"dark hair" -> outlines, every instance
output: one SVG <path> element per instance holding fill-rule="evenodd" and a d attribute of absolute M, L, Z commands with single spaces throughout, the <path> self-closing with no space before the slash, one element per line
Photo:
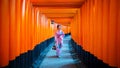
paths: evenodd
<path fill-rule="evenodd" d="M 57 25 L 57 28 L 60 28 L 58 27 L 62 25 Z"/>

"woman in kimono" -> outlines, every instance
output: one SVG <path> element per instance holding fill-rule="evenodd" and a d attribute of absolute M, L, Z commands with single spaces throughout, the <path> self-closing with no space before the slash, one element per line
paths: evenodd
<path fill-rule="evenodd" d="M 63 45 L 63 41 L 64 33 L 61 29 L 62 28 L 61 25 L 57 25 L 57 31 L 55 33 L 55 40 L 56 52 L 57 57 L 60 57 L 61 51 L 61 49 Z"/>

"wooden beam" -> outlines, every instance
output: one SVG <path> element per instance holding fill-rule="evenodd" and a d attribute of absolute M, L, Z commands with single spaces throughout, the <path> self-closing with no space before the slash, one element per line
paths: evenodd
<path fill-rule="evenodd" d="M 57 8 L 80 8 L 83 3 L 84 2 L 79 2 L 81 3 L 33 3 L 31 4 L 35 7 L 39 7 L 50 8 L 54 8 L 52 7 Z"/>
<path fill-rule="evenodd" d="M 54 13 L 56 14 L 52 13 L 54 14 L 43 14 L 45 15 L 49 18 L 59 17 L 57 18 L 62 17 L 74 17 L 75 14 L 64 14 L 60 13 L 62 14 L 58 14 Z"/>

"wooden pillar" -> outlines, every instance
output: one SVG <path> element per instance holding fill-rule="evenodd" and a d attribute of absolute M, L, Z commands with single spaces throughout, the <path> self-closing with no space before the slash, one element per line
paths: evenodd
<path fill-rule="evenodd" d="M 9 57 L 10 60 L 14 60 L 16 56 L 16 52 L 17 42 L 17 38 L 16 31 L 17 33 L 16 27 L 17 29 L 16 24 L 17 26 L 16 19 L 16 4 L 15 6 L 16 2 L 15 0 L 11 0 L 10 3 L 10 28 L 9 26 L 10 32 L 10 37 L 8 38 L 10 38 L 9 51 L 10 52 Z"/>
<path fill-rule="evenodd" d="M 117 19 L 117 8 L 118 10 L 117 5 L 117 0 L 110 0 L 110 11 L 109 22 L 108 26 L 109 24 L 108 31 L 108 46 L 109 44 L 108 49 L 108 57 L 109 55 L 108 60 L 110 66 L 116 66 L 117 64 L 117 58 L 116 60 L 117 56 L 116 58 L 117 54 L 117 53 L 116 49 L 117 51 L 116 45 L 116 33 Z"/>
<path fill-rule="evenodd" d="M 97 44 L 98 46 L 97 40 L 98 42 L 97 36 L 98 38 L 97 33 L 97 15 L 98 17 L 97 12 L 98 12 L 97 7 L 98 2 L 97 1 L 99 0 L 94 0 L 94 55 L 97 56 L 98 56 L 98 47 Z"/>
<path fill-rule="evenodd" d="M 86 23 L 86 4 L 88 3 L 84 2 L 86 3 L 82 6 L 83 8 L 83 13 L 82 11 L 83 17 L 83 21 L 82 25 L 83 29 L 82 32 L 83 30 L 83 49 L 85 49 L 86 51 L 87 47 L 87 38 L 86 40 L 87 35 L 86 30 L 87 32 L 86 26 L 87 28 Z"/>
<path fill-rule="evenodd" d="M 34 32 L 35 34 L 34 27 L 34 8 L 32 6 L 32 24 L 31 22 L 32 26 L 32 29 L 31 27 L 32 30 L 31 29 L 32 36 L 32 50 L 34 48 L 35 44 L 34 39 L 35 41 L 35 36 Z"/>
<path fill-rule="evenodd" d="M 8 65 L 9 61 L 9 10 L 10 12 L 9 7 L 9 0 L 0 0 L 0 67 L 2 67 Z"/>
<path fill-rule="evenodd" d="M 89 43 L 90 46 L 90 51 L 93 55 L 94 53 L 94 44 L 93 46 L 94 40 L 94 30 L 93 32 L 94 28 L 94 20 L 93 22 L 94 18 L 93 20 L 94 14 L 94 0 L 91 0 L 89 1 L 90 3 L 89 7 L 90 5 L 90 25 L 89 23 L 90 27 L 89 30 L 90 28 L 90 34 L 89 32 L 90 36 L 90 40 L 89 38 L 90 44 Z"/>
<path fill-rule="evenodd" d="M 103 30 L 102 35 L 102 42 L 103 48 L 102 46 L 103 52 L 103 62 L 108 63 L 108 46 L 109 48 L 108 41 L 108 31 L 109 17 L 109 4 L 110 4 L 109 0 L 103 0 L 103 16 L 102 14 L 103 18 L 103 25 L 102 32 Z"/>
<path fill-rule="evenodd" d="M 20 29 L 21 21 L 21 17 L 22 13 L 21 12 L 21 6 L 22 8 L 21 4 L 22 6 L 21 0 L 17 0 L 16 3 L 16 7 L 17 5 L 16 10 L 16 18 L 17 26 L 16 24 L 17 30 L 17 45 L 16 49 L 17 51 L 16 52 L 18 57 L 20 54 L 20 45 L 21 47 L 20 43 L 21 45 L 20 40 L 21 36 L 20 32 L 21 34 Z"/>
<path fill-rule="evenodd" d="M 26 6 L 25 17 L 25 52 L 27 52 L 29 48 L 30 44 L 29 46 L 29 35 L 31 35 L 27 32 L 29 32 L 29 23 L 30 25 L 29 20 L 29 2 L 30 1 L 26 0 L 26 4 L 25 8 Z"/>
<path fill-rule="evenodd" d="M 96 14 L 96 10 L 95 7 L 96 9 L 95 4 L 95 0 L 93 0 L 93 20 L 92 18 L 93 22 L 93 54 L 94 56 L 96 52 L 95 48 L 96 50 L 95 46 L 95 42 L 96 44 L 95 39 L 96 41 L 95 36 L 96 36 L 95 33 L 95 28 L 96 16 L 95 18 Z"/>
<path fill-rule="evenodd" d="M 86 46 L 86 51 L 90 51 L 90 44 L 89 46 L 90 42 L 90 0 L 87 0 L 86 3 L 86 26 L 85 24 L 86 28 L 86 32 L 85 30 L 86 34 L 86 44 L 87 48 Z"/>
<path fill-rule="evenodd" d="M 78 29 L 79 33 L 78 31 L 78 38 L 79 36 L 78 40 L 78 44 L 81 45 L 82 37 L 82 33 L 81 29 L 82 31 L 81 26 L 81 9 L 78 9 L 78 14 L 77 15 L 78 19 L 77 17 L 78 23 L 77 21 L 78 25 Z"/>
<path fill-rule="evenodd" d="M 25 48 L 25 9 L 26 1 L 24 0 L 22 0 L 22 19 L 20 29 L 21 34 L 20 43 L 21 43 L 20 50 L 21 53 L 24 53 L 26 49 Z"/>
<path fill-rule="evenodd" d="M 81 8 L 81 18 L 82 22 L 81 20 L 82 32 L 82 46 L 84 50 L 84 28 L 83 23 L 84 25 L 83 21 L 84 23 L 84 8 L 85 10 L 84 6 L 84 4 Z"/>
<path fill-rule="evenodd" d="M 120 0 L 118 0 L 117 7 L 118 7 L 117 10 L 118 8 L 117 14 L 118 12 L 117 17 L 117 67 L 120 68 L 120 6 L 119 8 L 120 4 Z"/>
<path fill-rule="evenodd" d="M 29 50 L 32 50 L 32 39 L 33 41 L 32 36 L 33 36 L 32 33 L 32 5 L 33 4 L 29 3 L 29 43 L 30 47 L 29 45 Z"/>
<path fill-rule="evenodd" d="M 34 27 L 35 39 L 34 40 L 36 46 L 37 43 L 37 12 L 36 8 L 34 8 L 35 12 L 34 13 Z"/>
<path fill-rule="evenodd" d="M 98 51 L 97 57 L 100 59 L 102 59 L 102 23 L 103 25 L 102 18 L 102 2 L 104 1 L 100 0 L 97 0 L 97 9 L 96 7 L 97 12 L 97 16 L 96 27 L 97 31 L 96 32 L 97 38 L 96 42 L 97 44 L 96 43 L 97 53 Z"/>

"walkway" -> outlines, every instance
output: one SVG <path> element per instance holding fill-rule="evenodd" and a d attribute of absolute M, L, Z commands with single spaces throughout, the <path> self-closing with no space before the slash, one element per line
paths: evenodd
<path fill-rule="evenodd" d="M 62 49 L 61 57 L 59 58 L 56 57 L 56 51 L 51 49 L 48 53 L 43 61 L 39 67 L 40 68 L 76 68 L 75 61 L 74 59 L 73 61 L 72 55 L 71 57 L 70 50 L 68 44 L 69 44 L 70 36 L 66 36 L 68 37 L 64 38 L 64 45 Z"/>

